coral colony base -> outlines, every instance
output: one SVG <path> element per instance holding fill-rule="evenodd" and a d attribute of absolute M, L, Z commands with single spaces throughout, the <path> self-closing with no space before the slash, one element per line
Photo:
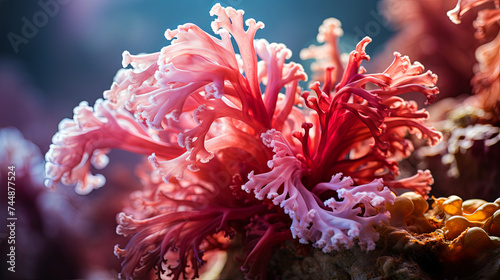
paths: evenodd
<path fill-rule="evenodd" d="M 91 174 L 91 167 L 104 168 L 108 163 L 107 153 L 112 149 L 120 149 L 148 156 L 136 171 L 143 188 L 131 194 L 129 206 L 118 215 L 117 233 L 129 238 L 127 246 L 115 246 L 115 253 L 122 261 L 121 279 L 189 279 L 201 277 L 207 279 L 273 279 L 351 279 L 360 273 L 369 278 L 384 279 L 394 277 L 413 278 L 479 276 L 490 277 L 498 274 L 499 258 L 497 237 L 500 233 L 500 201 L 464 200 L 456 196 L 435 199 L 430 211 L 426 199 L 434 180 L 429 170 L 420 170 L 410 177 L 400 178 L 398 161 L 408 157 L 414 150 L 410 135 L 427 140 L 431 146 L 442 141 L 442 134 L 425 123 L 429 116 L 425 109 L 419 109 L 416 102 L 402 99 L 399 95 L 409 92 L 422 93 L 431 104 L 438 93 L 436 76 L 421 65 L 396 52 L 393 60 L 382 73 L 367 73 L 360 63 L 370 59 L 365 49 L 372 39 L 365 37 L 343 62 L 339 54 L 336 41 L 342 33 L 339 21 L 328 19 L 320 28 L 319 41 L 325 44 L 302 51 L 302 58 L 317 58 L 315 79 L 304 92 L 297 83 L 308 79 L 300 63 L 286 62 L 292 55 L 285 45 L 254 39 L 256 32 L 265 25 L 250 18 L 243 24 L 243 11 L 216 4 L 209 13 L 216 17 L 211 26 L 216 38 L 190 23 L 165 31 L 165 37 L 172 42 L 157 53 L 136 55 L 123 52 L 123 68 L 118 72 L 110 89 L 92 107 L 85 101 L 74 109 L 74 118 L 62 120 L 46 158 L 46 186 L 73 185 L 78 193 L 86 194 L 106 184 L 104 176 Z M 395 189 L 404 189 L 414 191 L 397 196 Z"/>

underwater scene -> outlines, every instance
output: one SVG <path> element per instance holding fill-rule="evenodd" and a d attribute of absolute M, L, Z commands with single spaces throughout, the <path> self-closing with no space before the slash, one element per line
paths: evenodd
<path fill-rule="evenodd" d="M 163 279 L 248 280 L 383 279 L 500 279 L 500 0 L 452 0 L 306 1 L 168 1 L 150 0 L 102 1 L 40 0 L 29 3 L 5 0 L 0 1 L 2 43 L 0 50 L 0 206 L 1 279 Z"/>

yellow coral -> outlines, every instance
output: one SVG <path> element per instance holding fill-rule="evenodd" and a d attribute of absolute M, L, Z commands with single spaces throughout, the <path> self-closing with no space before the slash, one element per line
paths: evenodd
<path fill-rule="evenodd" d="M 454 216 L 447 220 L 445 224 L 445 228 L 444 232 L 446 239 L 451 240 L 455 239 L 456 238 L 466 230 L 469 226 L 469 221 L 465 218 L 461 216 Z"/>
<path fill-rule="evenodd" d="M 447 198 L 434 198 L 434 211 L 442 214 L 442 221 L 444 225 L 442 229 L 447 240 L 452 240 L 457 238 L 464 233 L 464 243 L 469 237 L 472 233 L 475 238 L 484 237 L 485 233 L 490 241 L 489 235 L 500 236 L 500 198 L 493 202 L 489 202 L 479 199 L 472 199 L 464 201 L 455 194 Z M 473 242 L 480 242 L 481 238 Z M 482 233 L 477 233 L 480 229 Z"/>
<path fill-rule="evenodd" d="M 429 208 L 427 203 L 421 195 L 413 192 L 408 192 L 397 197 L 392 205 L 387 204 L 386 209 L 391 213 L 391 225 L 397 227 L 403 227 L 412 232 L 421 233 L 428 233 L 434 231 L 435 229 L 424 215 Z"/>

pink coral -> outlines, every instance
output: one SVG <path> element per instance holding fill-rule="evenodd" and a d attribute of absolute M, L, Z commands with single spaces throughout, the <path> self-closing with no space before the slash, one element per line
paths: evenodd
<path fill-rule="evenodd" d="M 354 182 L 348 177 L 343 178 L 341 173 L 334 175 L 329 182 L 319 183 L 312 190 L 308 190 L 301 181 L 305 174 L 306 170 L 300 160 L 295 157 L 288 144 L 281 133 L 272 130 L 262 135 L 264 142 L 271 147 L 275 153 L 273 160 L 269 162 L 270 172 L 256 175 L 251 172 L 249 176 L 249 181 L 242 187 L 247 191 L 254 191 L 256 198 L 261 200 L 265 198 L 272 199 L 273 203 L 282 207 L 292 220 L 291 230 L 294 238 L 298 238 L 301 243 L 313 242 L 315 247 L 321 248 L 326 252 L 340 248 L 342 244 L 350 248 L 354 243 L 354 238 L 359 238 L 359 244 L 368 249 L 373 249 L 378 235 L 374 230 L 373 225 L 379 225 L 388 219 L 383 210 L 384 203 L 393 201 L 394 197 L 388 188 L 384 188 L 380 180 L 367 184 L 351 188 Z M 343 201 L 337 201 L 334 197 L 322 202 L 319 197 L 329 191 L 335 191 Z M 361 210 L 360 205 L 365 206 L 364 211 Z"/>
<path fill-rule="evenodd" d="M 466 93 L 470 90 L 469 79 L 473 75 L 472 68 L 475 62 L 472 51 L 478 46 L 477 42 L 469 39 L 475 30 L 467 24 L 472 22 L 472 18 L 468 16 L 462 18 L 464 23 L 462 28 L 457 28 L 447 17 L 445 13 L 453 7 L 453 1 L 441 0 L 430 1 L 412 0 L 382 0 L 379 13 L 383 18 L 382 26 L 392 29 L 396 32 L 384 46 L 384 50 L 373 59 L 375 63 L 370 66 L 377 70 L 382 70 L 382 62 L 392 57 L 393 51 L 397 50 L 420 62 L 430 69 L 439 76 L 440 99 L 457 96 Z M 420 101 L 417 95 L 411 95 L 406 97 Z"/>
<path fill-rule="evenodd" d="M 179 154 L 180 148 L 167 146 L 148 135 L 145 128 L 136 123 L 131 114 L 121 108 L 116 108 L 109 100 L 98 100 L 92 109 L 87 102 L 81 102 L 79 106 L 74 109 L 74 120 L 66 119 L 60 122 L 59 131 L 53 138 L 53 143 L 46 155 L 46 186 L 53 187 L 61 180 L 66 184 L 76 184 L 76 192 L 85 194 L 104 185 L 106 179 L 101 175 L 94 175 L 90 173 L 91 164 L 97 168 L 104 168 L 108 162 L 106 154 L 109 149 L 116 148 L 142 154 L 148 154 L 154 151 L 171 154 Z"/>
<path fill-rule="evenodd" d="M 370 59 L 364 50 L 370 39 L 365 37 L 350 55 L 344 76 L 335 87 L 328 78 L 321 89 L 318 83 L 310 85 L 316 96 L 304 91 L 303 96 L 306 100 L 306 105 L 317 112 L 310 125 L 304 126 L 305 134 L 295 135 L 303 142 L 303 153 L 306 162 L 312 170 L 313 180 L 328 180 L 327 176 L 340 172 L 352 177 L 359 183 L 366 183 L 376 178 L 383 178 L 389 181 L 393 180 L 398 176 L 397 159 L 409 155 L 413 148 L 411 142 L 404 137 L 408 131 L 429 139 L 432 145 L 438 143 L 442 137 L 440 133 L 424 125 L 423 121 L 428 117 L 427 111 L 418 109 L 415 103 L 395 96 L 407 92 L 419 92 L 425 95 L 431 103 L 439 90 L 434 86 L 438 78 L 429 71 L 423 73 L 423 66 L 418 63 L 411 64 L 409 58 L 396 53 L 394 61 L 382 74 L 364 74 L 364 69 L 360 65 L 362 61 Z M 314 137 L 309 137 L 309 129 L 315 128 Z M 372 147 L 367 149 L 365 143 L 372 143 Z M 376 86 L 369 91 L 370 86 Z"/>
<path fill-rule="evenodd" d="M 342 77 L 343 69 L 343 64 L 338 46 L 338 38 L 343 35 L 343 31 L 341 27 L 341 22 L 335 18 L 329 18 L 325 20 L 319 28 L 319 32 L 317 37 L 317 41 L 324 44 L 320 46 L 312 45 L 300 52 L 300 56 L 302 60 L 311 59 L 316 59 L 311 65 L 312 70 L 318 74 L 313 77 L 316 80 L 322 81 L 324 77 L 323 72 L 328 67 L 335 67 L 331 72 L 331 79 L 334 81 L 338 81 Z"/>
<path fill-rule="evenodd" d="M 462 22 L 461 21 L 461 17 L 471 9 L 489 2 L 494 3 L 496 4 L 494 5 L 499 5 L 498 1 L 496 0 L 458 0 L 458 2 L 454 9 L 450 10 L 447 14 L 451 21 L 457 24 Z"/>
<path fill-rule="evenodd" d="M 476 58 L 478 62 L 472 82 L 474 88 L 475 96 L 467 101 L 476 107 L 481 107 L 487 111 L 497 111 L 500 98 L 500 69 L 499 60 L 500 40 L 500 33 L 497 26 L 500 22 L 500 2 L 497 0 L 469 0 L 467 1 L 459 0 L 455 8 L 449 11 L 448 15 L 451 21 L 455 23 L 461 23 L 461 17 L 471 9 L 477 7 L 481 7 L 476 20 L 474 23 L 477 38 L 483 40 L 490 37 L 495 39 L 478 47 L 476 51 Z"/>
<path fill-rule="evenodd" d="M 352 53 L 343 73 L 332 75 L 333 67 L 326 67 L 323 86 L 318 81 L 310 86 L 311 92 L 301 92 L 297 82 L 308 79 L 301 65 L 287 60 L 292 55 L 285 45 L 254 39 L 255 33 L 265 25 L 252 19 L 246 20 L 247 30 L 243 25 L 243 11 L 215 4 L 210 13 L 218 17 L 212 22 L 213 31 L 221 38 L 212 37 L 194 24 L 185 24 L 164 34 L 172 42 L 158 53 L 141 55 L 123 54 L 123 66 L 132 68 L 119 71 L 111 88 L 104 93 L 105 100 L 98 100 L 93 109 L 85 102 L 76 108 L 74 119 L 62 121 L 47 157 L 47 186 L 54 186 L 60 181 L 66 184 L 76 184 L 80 194 L 104 185 L 102 178 L 90 174 L 90 164 L 101 168 L 106 164 L 105 153 L 110 149 L 116 148 L 147 155 L 153 169 L 140 169 L 144 189 L 132 195 L 133 204 L 118 216 L 117 234 L 131 237 L 127 246 L 114 248 L 116 255 L 122 258 L 122 278 L 129 279 L 148 277 L 156 268 L 158 277 L 195 278 L 209 269 L 203 255 L 226 249 L 234 235 L 243 234 L 244 260 L 242 269 L 248 277 L 266 277 L 267 263 L 274 249 L 292 237 L 303 243 L 310 243 L 326 252 L 357 244 L 367 250 L 374 248 L 378 235 L 374 228 L 388 221 L 385 204 L 395 201 L 391 188 L 407 188 L 426 195 L 432 182 L 429 172 L 421 172 L 409 179 L 399 179 L 397 160 L 410 154 L 413 144 L 405 137 L 410 132 L 437 144 L 442 135 L 422 123 L 429 115 L 415 103 L 396 96 L 408 92 L 421 92 L 431 103 L 438 92 L 435 75 L 396 52 L 393 63 L 383 73 L 367 74 L 360 63 L 370 57 L 364 52 L 370 38 L 363 39 Z M 234 52 L 231 35 L 236 43 L 240 54 Z"/>
<path fill-rule="evenodd" d="M 174 279 L 191 277 L 195 278 L 199 276 L 199 271 L 205 263 L 203 256 L 206 251 L 218 249 L 224 249 L 228 239 L 223 236 L 234 237 L 234 231 L 239 225 L 233 223 L 247 220 L 254 215 L 267 209 L 261 205 L 233 205 L 234 201 L 226 192 L 215 193 L 201 184 L 183 185 L 179 182 L 160 186 L 157 192 L 148 199 L 144 199 L 142 203 L 151 204 L 159 204 L 158 211 L 142 217 L 137 211 L 131 211 L 138 219 L 124 213 L 119 213 L 117 233 L 124 236 L 133 235 L 126 247 L 122 249 L 117 246 L 115 248 L 115 254 L 124 259 L 122 264 L 123 268 L 122 277 L 127 279 L 136 278 L 143 278 L 151 273 L 154 267 L 159 270 L 158 275 L 166 273 Z M 163 266 L 157 261 L 165 261 L 167 266 Z M 218 233 L 223 233 L 219 237 Z M 210 204 L 206 205 L 205 201 Z"/>

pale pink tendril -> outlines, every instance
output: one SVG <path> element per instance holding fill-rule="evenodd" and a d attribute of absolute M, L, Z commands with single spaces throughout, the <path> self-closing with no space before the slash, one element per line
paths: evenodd
<path fill-rule="evenodd" d="M 273 148 L 274 154 L 273 158 L 268 164 L 272 171 L 255 175 L 252 171 L 248 176 L 250 180 L 241 188 L 248 192 L 254 192 L 257 199 L 271 199 L 275 205 L 279 205 L 292 220 L 291 231 L 294 238 L 298 238 L 301 243 L 312 242 L 315 247 L 320 248 L 325 252 L 345 247 L 353 247 L 355 238 L 359 238 L 359 245 L 366 250 L 373 250 L 378 236 L 373 226 L 388 222 L 388 215 L 384 209 L 385 203 L 392 203 L 395 197 L 389 189 L 383 185 L 381 180 L 376 180 L 370 183 L 353 187 L 354 182 L 348 177 L 343 177 L 341 173 L 334 175 L 329 182 L 318 183 L 310 190 L 303 185 L 302 180 L 304 173 L 303 164 L 295 156 L 281 133 L 274 130 L 270 130 L 262 135 L 264 143 Z M 319 197 L 328 190 L 337 192 L 341 201 L 331 197 L 323 202 Z M 359 207 L 362 203 L 364 210 Z"/>

